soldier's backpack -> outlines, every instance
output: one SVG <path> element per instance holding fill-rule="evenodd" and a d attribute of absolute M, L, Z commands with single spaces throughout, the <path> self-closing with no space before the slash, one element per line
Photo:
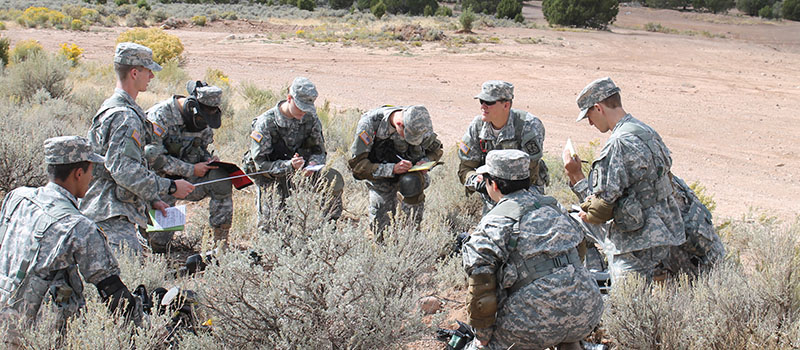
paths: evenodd
<path fill-rule="evenodd" d="M 698 266 L 713 264 L 723 258 L 725 254 L 725 248 L 720 238 L 715 231 L 712 221 L 712 214 L 696 195 L 694 191 L 680 178 L 673 175 L 672 180 L 673 186 L 675 190 L 674 196 L 680 208 L 684 223 L 686 236 L 686 242 L 680 247 L 686 252 L 693 257 L 694 262 Z"/>
<path fill-rule="evenodd" d="M 30 275 L 40 251 L 40 242 L 45 232 L 53 223 L 70 214 L 80 214 L 76 208 L 66 206 L 61 200 L 50 203 L 43 203 L 37 197 L 38 188 L 23 187 L 10 192 L 3 204 L 0 220 L 0 253 L 4 257 L 0 263 L 0 307 L 13 300 L 19 288 Z M 22 254 L 11 254 L 15 252 L 22 252 Z"/>

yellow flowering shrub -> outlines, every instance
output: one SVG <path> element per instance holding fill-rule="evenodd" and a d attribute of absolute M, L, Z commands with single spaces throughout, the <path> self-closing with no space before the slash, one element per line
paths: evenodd
<path fill-rule="evenodd" d="M 72 62 L 73 66 L 77 65 L 78 61 L 79 61 L 84 50 L 75 44 L 62 43 L 59 53 L 66 58 Z"/>
<path fill-rule="evenodd" d="M 65 14 L 59 11 L 50 9 L 46 7 L 36 7 L 32 6 L 24 10 L 22 14 L 17 18 L 17 22 L 21 25 L 27 27 L 49 27 L 54 26 L 58 27 L 63 26 L 68 17 Z"/>
<path fill-rule="evenodd" d="M 42 46 L 38 41 L 31 39 L 27 40 L 23 40 L 18 42 L 11 51 L 9 55 L 11 63 L 19 63 L 31 58 L 35 55 L 44 53 L 44 50 Z"/>
<path fill-rule="evenodd" d="M 161 29 L 155 28 L 135 28 L 121 33 L 117 39 L 116 43 L 127 42 L 134 42 L 149 47 L 153 52 L 154 60 L 161 65 L 170 60 L 178 58 L 184 50 L 184 46 L 178 37 L 167 33 Z"/>

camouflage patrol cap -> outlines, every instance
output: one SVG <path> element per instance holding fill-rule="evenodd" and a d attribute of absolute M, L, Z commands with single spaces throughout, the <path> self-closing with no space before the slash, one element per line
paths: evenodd
<path fill-rule="evenodd" d="M 201 104 L 213 107 L 219 107 L 221 103 L 222 89 L 216 86 L 212 86 L 200 81 L 189 81 L 187 84 L 187 93 L 190 95 L 194 95 Z"/>
<path fill-rule="evenodd" d="M 579 94 L 576 102 L 581 111 L 576 121 L 579 122 L 585 118 L 588 110 L 596 104 L 615 94 L 620 92 L 620 90 L 609 77 L 605 77 L 596 80 L 587 85 Z"/>
<path fill-rule="evenodd" d="M 486 157 L 486 164 L 476 169 L 477 174 L 489 174 L 494 177 L 506 180 L 522 180 L 530 177 L 530 170 L 529 172 L 530 160 L 528 154 L 520 150 L 511 149 L 509 150 L 493 150 L 489 152 Z"/>
<path fill-rule="evenodd" d="M 143 66 L 153 71 L 159 71 L 163 68 L 153 60 L 153 53 L 151 49 L 142 45 L 130 42 L 124 42 L 117 44 L 114 59 L 115 63 L 134 66 Z"/>
<path fill-rule="evenodd" d="M 102 163 L 106 160 L 101 156 L 93 152 L 90 143 L 86 138 L 79 136 L 61 136 L 48 139 L 44 141 L 44 145 L 45 163 L 55 165 L 76 163 L 85 161 L 89 161 L 95 163 Z"/>
<path fill-rule="evenodd" d="M 315 86 L 308 78 L 302 77 L 296 77 L 292 83 L 289 90 L 289 93 L 293 98 L 297 107 L 304 112 L 309 113 L 317 112 L 314 104 L 317 97 L 319 96 Z"/>
<path fill-rule="evenodd" d="M 512 101 L 514 96 L 513 93 L 514 88 L 512 83 L 498 80 L 492 80 L 482 83 L 482 92 L 473 98 L 491 102 L 494 101 L 503 100 Z"/>
<path fill-rule="evenodd" d="M 418 105 L 406 107 L 403 111 L 404 137 L 407 142 L 412 145 L 420 145 L 424 139 L 434 131 L 428 110 L 424 106 Z"/>

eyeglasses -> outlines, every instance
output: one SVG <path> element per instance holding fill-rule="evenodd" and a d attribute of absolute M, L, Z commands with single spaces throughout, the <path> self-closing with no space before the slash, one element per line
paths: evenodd
<path fill-rule="evenodd" d="M 481 105 L 491 106 L 498 102 L 499 101 L 503 101 L 501 100 L 495 101 L 491 101 L 479 100 Z"/>

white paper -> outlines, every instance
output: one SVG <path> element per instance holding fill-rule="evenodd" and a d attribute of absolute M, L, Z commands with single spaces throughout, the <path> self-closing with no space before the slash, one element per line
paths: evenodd
<path fill-rule="evenodd" d="M 166 208 L 167 216 L 162 215 L 161 211 L 156 210 L 154 216 L 155 222 L 153 223 L 153 227 L 159 230 L 168 228 L 172 227 L 181 226 L 185 225 L 186 221 L 186 205 L 180 205 L 178 206 L 170 207 Z"/>
<path fill-rule="evenodd" d="M 575 150 L 572 142 L 570 138 L 568 138 L 563 152 L 562 153 L 562 159 L 565 165 L 566 163 L 570 161 L 570 159 L 574 157 L 577 154 Z"/>
<path fill-rule="evenodd" d="M 322 169 L 326 165 L 322 164 L 318 164 L 316 165 L 306 166 L 304 170 L 311 171 L 318 171 Z"/>

